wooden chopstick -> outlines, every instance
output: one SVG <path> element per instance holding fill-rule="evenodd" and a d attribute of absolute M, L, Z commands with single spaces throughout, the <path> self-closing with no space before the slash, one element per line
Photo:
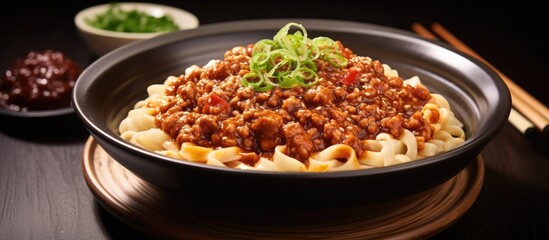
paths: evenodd
<path fill-rule="evenodd" d="M 419 23 L 416 22 L 412 24 L 412 30 L 414 31 L 419 35 L 425 38 L 432 40 L 441 40 L 432 33 L 429 30 Z"/>
<path fill-rule="evenodd" d="M 536 133 L 538 129 L 534 126 L 534 124 L 517 111 L 513 108 L 511 108 L 510 114 L 508 120 L 514 127 L 522 133 L 527 136 L 530 136 Z"/>
<path fill-rule="evenodd" d="M 510 113 L 508 120 L 517 130 L 526 135 L 530 135 L 536 133 L 536 127 L 541 131 L 549 131 L 549 120 L 544 118 L 542 114 L 532 110 L 525 102 L 522 98 L 518 98 L 517 93 L 512 93 L 515 91 L 521 91 L 521 94 L 525 94 L 537 102 L 536 100 L 515 84 L 511 80 L 468 47 L 460 41 L 452 34 L 437 23 L 433 23 L 433 30 L 454 47 L 482 61 L 490 67 L 503 79 L 507 86 L 512 85 L 514 86 L 515 90 L 511 90 L 511 87 L 509 87 L 511 94 L 513 106 Z M 423 37 L 432 40 L 440 40 L 435 35 L 422 25 L 418 23 L 413 23 L 411 29 Z M 522 111 L 528 118 L 525 117 L 514 108 L 522 109 Z M 534 124 L 530 119 L 534 118 L 537 124 Z M 541 102 L 540 104 L 547 109 Z"/>
<path fill-rule="evenodd" d="M 510 90 L 512 98 L 513 106 L 528 118 L 540 130 L 545 132 L 549 131 L 549 108 L 548 108 L 515 83 L 508 77 L 476 53 L 438 23 L 433 23 L 432 27 L 433 31 L 443 38 L 447 42 L 458 49 L 480 60 L 492 68 L 504 81 Z"/>

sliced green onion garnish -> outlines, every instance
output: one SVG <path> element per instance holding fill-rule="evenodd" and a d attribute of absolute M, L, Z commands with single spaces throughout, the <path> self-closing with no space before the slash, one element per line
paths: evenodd
<path fill-rule="evenodd" d="M 347 66 L 348 62 L 348 61 L 346 58 L 339 54 L 334 53 L 330 53 L 325 55 L 324 59 L 332 65 L 340 68 Z"/>
<path fill-rule="evenodd" d="M 314 61 L 320 57 L 335 67 L 342 68 L 348 65 L 347 59 L 343 56 L 339 47 L 334 40 L 326 37 L 318 37 L 314 39 L 309 39 L 305 28 L 300 24 L 290 22 L 280 29 L 273 39 L 264 39 L 257 42 L 252 51 L 252 57 L 250 60 L 250 72 L 244 75 L 241 80 L 244 87 L 250 87 L 256 91 L 265 91 L 270 90 L 275 87 L 279 87 L 287 89 L 298 86 L 305 87 L 310 87 L 318 82 L 317 67 Z M 293 27 L 299 28 L 296 32 L 292 34 L 288 32 Z"/>

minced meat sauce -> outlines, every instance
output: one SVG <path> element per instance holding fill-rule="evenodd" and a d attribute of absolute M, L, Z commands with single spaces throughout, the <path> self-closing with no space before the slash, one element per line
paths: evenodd
<path fill-rule="evenodd" d="M 81 72 L 77 64 L 70 59 L 61 52 L 49 49 L 41 52 L 35 51 L 31 51 L 23 58 L 17 60 L 10 69 L 6 70 L 0 83 L 0 107 L 8 110 L 24 112 L 34 110 L 45 110 L 56 109 L 70 106 L 71 92 L 76 81 Z"/>
<path fill-rule="evenodd" d="M 316 60 L 319 82 L 310 88 L 298 87 L 288 89 L 276 88 L 263 92 L 257 92 L 241 85 L 241 76 L 249 72 L 249 62 L 253 45 L 242 47 L 236 47 L 226 52 L 223 60 L 217 60 L 186 75 L 182 75 L 174 84 L 167 89 L 167 96 L 175 96 L 159 108 L 155 123 L 158 127 L 173 137 L 177 143 L 191 142 L 201 146 L 214 148 L 236 146 L 244 149 L 246 153 L 242 154 L 244 162 L 253 163 L 260 156 L 271 156 L 275 147 L 284 143 L 287 147 L 286 154 L 302 161 L 306 162 L 311 153 L 320 151 L 332 145 L 341 143 L 351 146 L 360 157 L 369 147 L 365 140 L 372 139 L 379 133 L 388 133 L 397 138 L 405 128 L 415 134 L 419 148 L 423 147 L 423 142 L 432 138 L 431 126 L 422 118 L 421 109 L 430 98 L 430 93 L 425 87 L 403 85 L 403 80 L 398 77 L 385 77 L 382 64 L 369 58 L 355 55 L 351 50 L 344 48 L 344 55 L 350 60 L 346 68 L 335 68 L 320 58 Z"/>

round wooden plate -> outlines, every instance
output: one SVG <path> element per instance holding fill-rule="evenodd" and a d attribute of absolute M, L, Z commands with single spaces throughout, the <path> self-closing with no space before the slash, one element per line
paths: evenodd
<path fill-rule="evenodd" d="M 144 233 L 156 238 L 187 239 L 325 239 L 333 238 L 342 239 L 376 239 L 380 238 L 403 239 L 415 239 L 428 238 L 443 230 L 459 219 L 473 204 L 481 190 L 484 177 L 484 164 L 480 156 L 455 177 L 440 185 L 420 193 L 387 202 L 356 207 L 337 206 L 327 209 L 282 209 L 275 206 L 255 207 L 236 207 L 229 205 L 225 199 L 213 199 L 206 204 L 190 200 L 192 196 L 159 187 L 143 181 L 115 161 L 90 137 L 85 146 L 83 154 L 83 173 L 88 186 L 98 202 L 112 214 L 125 223 Z"/>

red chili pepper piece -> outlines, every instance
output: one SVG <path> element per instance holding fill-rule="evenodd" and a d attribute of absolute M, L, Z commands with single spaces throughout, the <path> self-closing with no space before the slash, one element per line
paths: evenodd
<path fill-rule="evenodd" d="M 210 106 L 216 106 L 222 109 L 225 113 L 229 114 L 231 110 L 231 108 L 229 104 L 215 93 L 211 93 L 208 98 L 207 104 Z"/>
<path fill-rule="evenodd" d="M 359 72 L 354 69 L 350 69 L 345 75 L 343 79 L 342 78 L 342 83 L 346 85 L 354 85 L 356 83 L 356 79 L 357 77 Z"/>

